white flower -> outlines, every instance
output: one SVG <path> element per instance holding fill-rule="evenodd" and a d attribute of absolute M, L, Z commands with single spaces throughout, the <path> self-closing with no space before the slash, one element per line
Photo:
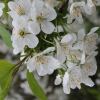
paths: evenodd
<path fill-rule="evenodd" d="M 35 48 L 37 45 L 39 41 L 37 37 L 36 38 L 35 34 L 30 33 L 27 27 L 27 23 L 26 19 L 22 18 L 18 19 L 17 19 L 13 21 L 13 25 L 14 27 L 12 37 L 11 36 L 12 43 L 14 50 L 13 52 L 15 53 L 13 54 L 17 54 L 23 51 L 25 46 L 28 46 L 30 48 Z"/>
<path fill-rule="evenodd" d="M 30 31 L 34 32 L 32 33 L 38 33 L 36 34 L 40 33 L 41 29 L 44 33 L 49 34 L 50 34 L 54 31 L 55 27 L 53 23 L 51 21 L 55 19 L 57 15 L 56 11 L 53 9 L 55 8 L 53 8 L 49 5 L 40 0 L 34 0 L 33 6 L 31 10 L 31 17 L 32 21 L 30 21 L 29 25 Z"/>
<path fill-rule="evenodd" d="M 21 16 L 25 17 L 29 17 L 30 15 L 30 13 L 31 9 L 30 11 L 32 4 L 31 0 L 16 0 L 14 1 L 10 1 L 8 4 L 8 6 L 11 11 L 9 13 L 12 18 L 16 19 L 16 17 Z"/>
<path fill-rule="evenodd" d="M 96 44 L 97 45 L 98 34 L 94 33 L 99 29 L 99 27 L 95 27 L 93 28 L 92 28 L 88 34 L 86 34 L 84 29 L 79 30 L 78 35 L 78 40 L 76 41 L 78 41 L 74 47 L 77 49 L 84 50 L 82 51 L 88 55 L 93 51 L 95 51 L 97 48 Z"/>
<path fill-rule="evenodd" d="M 29 59 L 27 63 L 27 68 L 30 72 L 37 71 L 37 72 L 39 75 L 40 76 L 44 76 L 48 74 L 52 74 L 54 71 L 55 70 L 58 68 L 60 68 L 60 64 L 58 60 L 51 56 L 45 55 L 43 54 L 45 53 L 41 53 L 39 54 L 38 54 Z"/>
<path fill-rule="evenodd" d="M 90 15 L 94 12 L 96 12 L 96 6 L 100 6 L 100 0 L 87 0 L 87 3 L 84 9 L 85 9 L 85 12 L 89 15 Z"/>
<path fill-rule="evenodd" d="M 5 7 L 4 3 L 0 3 L 0 18 L 2 16 L 3 12 L 3 8 Z"/>
<path fill-rule="evenodd" d="M 62 81 L 61 75 L 57 75 L 55 81 L 55 85 L 60 85 Z"/>
<path fill-rule="evenodd" d="M 81 62 L 82 58 L 82 52 L 81 52 L 78 50 L 76 50 L 72 49 L 71 51 L 71 48 L 68 55 L 67 53 L 67 60 L 73 62 L 73 63 L 77 63 Z"/>
<path fill-rule="evenodd" d="M 69 53 L 71 48 L 72 48 L 72 44 L 76 41 L 76 35 L 72 33 L 70 34 L 68 34 L 63 37 L 60 43 L 56 40 L 57 52 L 57 58 L 62 64 L 66 59 L 66 58 Z"/>
<path fill-rule="evenodd" d="M 89 7 L 100 6 L 100 0 L 87 0 L 87 3 Z"/>
<path fill-rule="evenodd" d="M 95 74 L 97 70 L 97 65 L 96 61 L 95 56 L 97 53 L 95 52 L 93 53 L 89 56 L 86 57 L 86 62 L 82 65 L 81 69 L 82 67 L 82 72 L 83 70 L 85 74 L 89 76 L 91 76 Z"/>
<path fill-rule="evenodd" d="M 97 49 L 97 45 L 98 35 L 99 34 L 95 33 L 99 28 L 100 27 L 94 27 L 94 29 L 93 27 L 87 35 L 85 41 L 85 45 L 86 53 L 89 54 L 91 52 L 96 50 Z"/>
<path fill-rule="evenodd" d="M 72 3 L 71 7 L 70 8 L 70 12 L 71 16 L 75 18 L 79 23 L 83 23 L 82 12 L 82 8 L 84 8 L 85 4 L 85 2 L 81 1 L 83 2 L 76 2 Z"/>
<path fill-rule="evenodd" d="M 67 72 L 65 72 L 65 74 L 63 78 L 63 89 L 64 93 L 69 94 L 70 92 L 70 88 L 75 89 L 75 88 L 79 88 L 80 90 L 81 86 L 80 85 L 82 80 L 81 77 L 82 79 L 80 67 L 79 66 L 75 66 L 71 68 L 68 68 Z"/>

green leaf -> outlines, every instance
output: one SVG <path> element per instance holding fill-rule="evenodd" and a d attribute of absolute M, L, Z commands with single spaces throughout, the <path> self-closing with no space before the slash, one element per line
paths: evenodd
<path fill-rule="evenodd" d="M 33 93 L 36 97 L 38 97 L 39 100 L 47 100 L 47 96 L 46 98 L 45 94 L 43 90 L 39 85 L 33 74 L 32 72 L 31 74 L 28 70 L 27 75 L 27 79 L 30 87 Z"/>
<path fill-rule="evenodd" d="M 4 100 L 4 99 L 8 92 L 11 84 L 12 78 L 12 76 L 13 70 L 12 70 L 14 65 L 9 62 L 5 60 L 0 60 L 0 100 Z"/>
<path fill-rule="evenodd" d="M 2 80 L 8 73 L 9 75 L 10 70 L 12 69 L 14 65 L 9 62 L 6 60 L 0 60 L 0 80 Z"/>
<path fill-rule="evenodd" d="M 0 26 L 0 35 L 7 46 L 11 48 L 12 46 L 11 37 L 9 31 L 4 28 L 5 27 Z"/>
<path fill-rule="evenodd" d="M 11 85 L 12 77 L 12 73 L 11 73 L 7 75 L 4 80 L 2 80 L 1 84 L 0 82 L 1 87 L 0 96 L 0 100 L 4 100 L 4 99 L 6 96 L 8 92 Z"/>

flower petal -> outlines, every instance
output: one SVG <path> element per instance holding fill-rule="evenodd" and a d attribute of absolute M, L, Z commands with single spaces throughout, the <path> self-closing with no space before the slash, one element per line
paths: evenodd
<path fill-rule="evenodd" d="M 48 12 L 47 16 L 47 20 L 50 21 L 54 20 L 57 16 L 57 14 L 54 8 L 50 6 L 48 4 L 46 5 L 47 7 L 47 14 Z"/>
<path fill-rule="evenodd" d="M 62 82 L 63 86 L 63 90 L 65 94 L 69 94 L 70 92 L 70 85 L 69 80 L 69 76 L 68 72 L 66 72 L 63 78 L 63 84 Z"/>
<path fill-rule="evenodd" d="M 36 62 L 34 57 L 30 59 L 29 59 L 27 63 L 27 69 L 30 71 L 28 72 L 32 72 L 35 71 L 37 66 L 36 67 Z"/>
<path fill-rule="evenodd" d="M 37 22 L 33 21 L 31 22 L 29 22 L 28 27 L 29 27 L 29 31 L 34 34 L 39 34 L 40 32 L 40 26 Z"/>
<path fill-rule="evenodd" d="M 29 48 L 34 48 L 38 45 L 39 41 L 37 37 L 36 36 L 32 34 L 28 34 L 28 36 L 27 34 L 24 40 L 25 44 L 29 46 Z"/>
<path fill-rule="evenodd" d="M 41 28 L 43 32 L 47 34 L 51 34 L 54 30 L 55 28 L 54 24 L 50 23 L 52 22 L 44 21 L 45 22 L 41 23 Z"/>

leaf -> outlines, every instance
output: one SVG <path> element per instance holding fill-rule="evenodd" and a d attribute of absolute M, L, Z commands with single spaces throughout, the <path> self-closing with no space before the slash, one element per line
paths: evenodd
<path fill-rule="evenodd" d="M 45 94 L 43 90 L 39 85 L 33 74 L 32 72 L 31 74 L 28 70 L 27 75 L 27 79 L 30 87 L 33 93 L 36 97 L 38 97 L 39 100 L 47 100 L 47 96 L 46 98 Z"/>
<path fill-rule="evenodd" d="M 4 28 L 5 27 L 0 26 L 0 35 L 7 46 L 11 48 L 12 46 L 11 37 L 9 31 Z"/>
<path fill-rule="evenodd" d="M 0 60 L 0 79 L 1 81 L 3 77 L 4 78 L 6 75 L 7 74 L 8 74 L 11 69 L 12 69 L 14 65 L 9 62 L 6 60 Z"/>
<path fill-rule="evenodd" d="M 9 62 L 5 60 L 0 60 L 0 100 L 4 100 L 4 99 L 7 94 L 9 90 L 12 79 L 12 75 L 13 71 L 12 69 L 14 65 Z"/>
<path fill-rule="evenodd" d="M 4 80 L 2 80 L 1 84 L 0 82 L 1 87 L 0 96 L 0 100 L 4 100 L 4 99 L 6 96 L 9 90 L 11 84 L 12 78 L 12 73 L 11 73 L 7 75 Z"/>

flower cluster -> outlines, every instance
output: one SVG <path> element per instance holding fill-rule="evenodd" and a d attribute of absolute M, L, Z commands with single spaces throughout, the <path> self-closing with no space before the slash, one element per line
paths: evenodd
<path fill-rule="evenodd" d="M 98 0 L 87 0 L 87 2 L 84 2 L 84 0 L 80 2 L 73 2 L 73 0 L 69 0 L 68 8 L 68 13 L 66 9 L 66 15 L 64 16 L 60 16 L 62 11 L 62 7 L 60 6 L 64 5 L 57 0 L 17 0 L 13 1 L 10 1 L 8 4 L 10 11 L 8 12 L 12 19 L 12 22 L 13 30 L 11 39 L 14 50 L 13 51 L 14 54 L 18 54 L 21 53 L 21 55 L 26 55 L 30 54 L 26 60 L 25 62 L 29 71 L 30 72 L 37 71 L 37 72 L 39 76 L 43 76 L 52 74 L 56 69 L 58 73 L 55 80 L 55 85 L 60 85 L 62 82 L 64 93 L 68 94 L 70 93 L 70 89 L 81 88 L 81 83 L 83 83 L 91 87 L 95 84 L 94 83 L 89 76 L 93 76 L 96 72 L 97 70 L 97 66 L 96 62 L 95 57 L 97 54 L 97 44 L 98 34 L 95 32 L 100 28 L 98 27 L 91 28 L 89 33 L 87 33 L 83 26 L 81 29 L 77 29 L 77 32 L 73 32 L 69 30 L 68 25 L 73 23 L 74 19 L 77 23 L 76 26 L 82 24 L 84 24 L 84 19 L 83 15 L 92 15 L 93 11 L 96 10 L 96 6 L 100 5 L 100 1 Z M 0 9 L 1 15 L 0 13 L 1 16 L 2 12 Z M 43 42 L 45 43 L 40 43 Z"/>
<path fill-rule="evenodd" d="M 57 59 L 62 63 L 63 67 L 63 71 L 59 73 L 57 77 L 56 76 L 55 84 L 58 85 L 62 83 L 64 92 L 67 94 L 71 93 L 70 92 L 70 88 L 75 89 L 76 87 L 80 89 L 81 87 L 81 83 L 84 83 L 86 85 L 90 86 L 90 87 L 94 85 L 94 84 L 90 78 L 89 76 L 95 75 L 97 68 L 95 57 L 97 54 L 97 52 L 95 50 L 97 49 L 96 42 L 98 38 L 98 35 L 95 33 L 98 28 L 99 27 L 93 27 L 88 34 L 86 34 L 84 29 L 79 30 L 77 34 L 73 33 L 70 33 L 66 35 L 62 38 L 60 42 L 57 41 Z"/>

